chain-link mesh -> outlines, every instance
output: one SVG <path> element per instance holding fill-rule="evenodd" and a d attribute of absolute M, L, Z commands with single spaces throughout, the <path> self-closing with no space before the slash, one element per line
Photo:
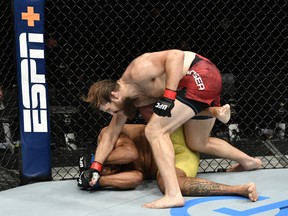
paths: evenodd
<path fill-rule="evenodd" d="M 13 28 L 12 11 L 10 1 L 1 1 L 0 4 L 1 11 L 0 16 L 1 28 L 1 36 L 0 45 L 1 49 L 0 56 L 1 73 L 0 74 L 0 179 L 0 191 L 6 189 L 15 187 L 19 185 L 19 170 L 18 159 L 19 135 L 19 131 L 17 101 L 16 78 L 13 41 Z"/>
<path fill-rule="evenodd" d="M 94 152 L 97 136 L 101 128 L 107 125 L 110 119 L 109 115 L 96 113 L 80 99 L 82 95 L 86 95 L 91 84 L 100 79 L 118 79 L 132 60 L 141 53 L 175 48 L 194 51 L 211 59 L 223 73 L 223 86 L 222 104 L 229 103 L 232 109 L 231 121 L 227 125 L 217 122 L 211 134 L 226 140 L 249 155 L 260 157 L 263 162 L 263 168 L 287 167 L 287 125 L 288 95 L 287 88 L 288 78 L 287 71 L 288 1 L 231 1 L 190 1 L 138 1 L 60 0 L 46 0 L 46 49 L 47 79 L 49 86 L 49 98 L 51 125 L 51 139 L 53 174 L 53 179 L 77 178 L 78 172 L 78 158 L 82 153 Z M 4 40 L 0 42 L 4 52 L 1 52 L 1 82 L 13 91 L 14 75 L 13 36 L 10 5 L 2 1 L 0 5 L 5 7 L 4 14 L 1 14 L 1 30 Z M 231 161 L 216 158 L 209 155 L 202 155 L 199 172 L 217 171 L 220 167 L 224 169 L 231 165 Z M 0 168 L 12 170 L 4 161 L 13 161 L 13 168 L 17 169 L 17 155 L 4 148 L 1 159 Z M 17 121 L 12 117 L 11 130 L 14 135 L 13 142 L 18 140 Z M 16 95 L 9 99 L 14 102 Z M 0 111 L 2 115 L 7 109 Z M 14 103 L 13 108 L 17 107 Z"/>

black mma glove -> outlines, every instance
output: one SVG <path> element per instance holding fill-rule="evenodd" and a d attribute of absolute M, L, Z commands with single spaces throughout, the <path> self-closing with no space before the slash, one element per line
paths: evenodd
<path fill-rule="evenodd" d="M 162 98 L 158 101 L 156 103 L 153 110 L 154 110 L 154 113 L 160 116 L 166 117 L 164 116 L 171 117 L 171 110 L 172 110 L 174 106 L 174 102 L 177 94 L 177 92 L 169 89 L 166 89 Z"/>
<path fill-rule="evenodd" d="M 82 171 L 79 176 L 78 181 L 78 187 L 81 187 L 82 189 L 89 190 L 94 189 L 100 187 L 99 183 L 100 173 L 102 170 L 102 164 L 98 162 L 94 161 L 91 165 L 89 169 L 87 170 Z M 96 181 L 96 183 L 93 187 L 89 184 L 92 179 L 95 181 Z"/>
<path fill-rule="evenodd" d="M 94 160 L 94 154 L 89 154 L 91 155 L 85 155 L 80 157 L 79 160 L 79 169 L 80 173 L 85 170 L 88 170 L 89 169 L 91 165 Z"/>

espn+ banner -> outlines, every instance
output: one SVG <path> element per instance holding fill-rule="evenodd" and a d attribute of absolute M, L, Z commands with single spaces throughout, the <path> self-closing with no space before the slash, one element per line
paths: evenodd
<path fill-rule="evenodd" d="M 22 162 L 21 177 L 22 183 L 25 182 L 41 180 L 51 180 L 51 167 L 50 144 L 50 123 L 48 108 L 48 93 L 46 81 L 45 58 L 44 29 L 44 22 L 45 0 L 14 0 L 14 13 L 15 39 L 17 75 L 19 106 L 19 111 L 21 151 Z"/>

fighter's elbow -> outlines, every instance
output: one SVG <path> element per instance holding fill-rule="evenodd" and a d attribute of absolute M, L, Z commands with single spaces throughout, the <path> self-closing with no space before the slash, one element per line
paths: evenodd
<path fill-rule="evenodd" d="M 141 184 L 143 180 L 143 173 L 139 171 L 136 171 L 135 169 L 135 171 L 131 173 L 131 187 L 134 188 L 135 188 Z"/>

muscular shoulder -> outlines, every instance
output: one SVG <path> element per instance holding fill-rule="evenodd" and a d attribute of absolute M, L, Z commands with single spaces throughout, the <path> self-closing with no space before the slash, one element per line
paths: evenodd
<path fill-rule="evenodd" d="M 152 80 L 165 74 L 165 67 L 166 67 L 165 63 L 178 56 L 184 55 L 184 52 L 180 50 L 172 49 L 174 50 L 167 50 L 155 52 L 147 53 L 145 53 L 139 56 L 131 62 L 125 71 L 122 77 L 126 79 L 126 80 L 130 79 L 137 83 L 142 83 L 147 81 Z"/>
<path fill-rule="evenodd" d="M 162 73 L 164 72 L 164 66 L 165 62 L 164 55 L 159 52 L 154 52 L 150 53 L 145 53 L 133 60 L 127 69 L 127 71 L 130 75 L 131 79 L 136 82 L 138 81 L 141 82 L 153 79 L 158 76 Z"/>

